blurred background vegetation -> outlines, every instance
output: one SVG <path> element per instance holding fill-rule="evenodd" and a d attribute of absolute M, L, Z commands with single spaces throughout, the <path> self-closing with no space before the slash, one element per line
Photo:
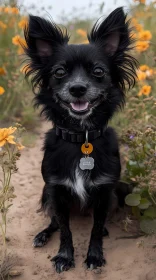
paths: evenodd
<path fill-rule="evenodd" d="M 18 121 L 27 127 L 33 128 L 36 125 L 37 115 L 34 111 L 32 104 L 32 100 L 33 96 L 29 85 L 25 82 L 22 64 L 23 56 L 23 51 L 19 43 L 25 44 L 23 36 L 23 29 L 27 21 L 27 11 L 24 9 L 18 10 L 18 1 L 14 0 L 9 0 L 4 2 L 6 4 L 0 5 L 0 113 L 0 121 Z M 124 111 L 117 114 L 112 123 L 117 129 L 119 133 L 124 128 L 132 127 L 141 128 L 155 123 L 154 113 L 155 108 L 155 104 L 154 100 L 155 96 L 156 82 L 155 78 L 156 74 L 155 64 L 156 60 L 156 31 L 155 27 L 156 23 L 156 1 L 149 1 L 147 5 L 145 0 L 138 0 L 129 5 L 129 16 L 132 17 L 132 26 L 134 27 L 133 36 L 137 40 L 136 47 L 133 53 L 139 61 L 140 65 L 138 72 L 138 79 L 135 88 L 127 93 L 127 103 Z M 64 14 L 60 17 L 60 25 L 66 26 L 71 36 L 71 43 L 82 43 L 87 44 L 87 32 L 91 27 L 97 18 L 98 18 L 104 14 L 104 4 L 102 1 L 101 5 L 96 7 L 96 12 L 93 17 L 87 17 L 87 11 L 85 17 L 81 10 L 75 10 L 72 15 L 69 16 Z"/>
<path fill-rule="evenodd" d="M 111 121 L 111 125 L 115 127 L 118 133 L 121 142 L 122 158 L 124 168 L 123 179 L 139 187 L 140 200 L 137 196 L 137 201 L 128 204 L 132 206 L 134 212 L 142 218 L 145 210 L 154 208 L 152 219 L 156 217 L 156 143 L 156 72 L 156 1 L 136 0 L 128 4 L 126 0 L 126 6 L 129 5 L 129 15 L 132 19 L 131 23 L 133 27 L 132 35 L 136 40 L 136 46 L 132 54 L 138 59 L 140 66 L 137 72 L 138 77 L 134 88 L 126 94 L 126 105 L 123 111 L 119 112 Z M 9 0 L 0 6 L 0 127 L 2 127 L 2 123 L 6 123 L 19 122 L 27 128 L 33 130 L 39 122 L 37 114 L 34 110 L 32 102 L 33 96 L 30 87 L 24 80 L 24 72 L 21 63 L 23 59 L 23 51 L 19 43 L 25 44 L 23 33 L 23 29 L 27 21 L 27 11 L 24 9 L 18 9 L 18 1 L 13 0 Z M 82 43 L 87 44 L 87 32 L 91 27 L 97 18 L 103 15 L 105 6 L 102 1 L 100 6 L 96 7 L 96 11 L 93 17 L 87 17 L 87 6 L 85 17 L 81 10 L 74 10 L 70 16 L 63 14 L 60 18 L 59 24 L 67 27 L 71 35 L 71 43 Z M 138 192 L 135 187 L 134 193 Z"/>

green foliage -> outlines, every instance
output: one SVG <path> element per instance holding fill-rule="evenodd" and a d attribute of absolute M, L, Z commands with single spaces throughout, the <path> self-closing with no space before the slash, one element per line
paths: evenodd
<path fill-rule="evenodd" d="M 136 82 L 135 87 L 126 94 L 126 105 L 123 111 L 117 114 L 111 123 L 116 129 L 119 135 L 121 142 L 121 150 L 123 165 L 123 180 L 124 180 L 133 186 L 133 193 L 127 196 L 125 200 L 126 204 L 132 207 L 132 214 L 139 220 L 141 229 L 144 233 L 149 234 L 155 233 L 156 205 L 156 126 L 156 75 L 155 60 L 156 44 L 155 40 L 156 36 L 156 31 L 155 27 L 156 21 L 156 6 L 152 2 L 147 5 L 141 4 L 133 4 L 131 10 L 134 38 L 142 42 L 140 38 L 145 34 L 152 37 L 145 40 L 148 46 L 146 50 L 141 49 L 133 51 L 140 64 L 139 68 L 137 72 L 138 78 Z"/>
<path fill-rule="evenodd" d="M 140 227 L 142 231 L 149 235 L 154 234 L 156 234 L 156 219 L 143 219 L 140 223 Z"/>
<path fill-rule="evenodd" d="M 140 228 L 146 233 L 150 232 L 150 234 L 155 232 L 156 205 L 156 172 L 155 174 L 156 166 L 156 132 L 154 128 L 147 128 L 145 132 L 128 131 L 124 136 L 123 134 L 122 142 L 127 145 L 128 149 L 127 160 L 125 171 L 123 175 L 124 180 L 128 181 L 130 184 L 134 185 L 133 193 L 126 196 L 125 203 L 132 207 L 132 212 L 140 221 Z M 147 231 L 148 224 L 150 225 Z"/>
<path fill-rule="evenodd" d="M 126 204 L 130 206 L 138 206 L 140 204 L 141 198 L 140 194 L 131 194 L 127 195 L 127 196 L 125 200 Z"/>
<path fill-rule="evenodd" d="M 2 236 L 4 246 L 6 243 L 6 239 L 7 219 L 7 215 L 10 208 L 13 204 L 12 202 L 15 197 L 16 197 L 14 193 L 14 188 L 11 184 L 11 180 L 12 174 L 16 173 L 18 169 L 17 168 L 16 164 L 17 160 L 19 160 L 21 153 L 20 155 L 20 150 L 24 148 L 24 147 L 20 142 L 21 137 L 24 130 L 19 124 L 16 124 L 16 127 L 12 127 L 0 129 L 0 147 L 4 147 L 0 149 L 0 171 L 2 175 L 1 179 L 0 180 L 0 236 Z"/>

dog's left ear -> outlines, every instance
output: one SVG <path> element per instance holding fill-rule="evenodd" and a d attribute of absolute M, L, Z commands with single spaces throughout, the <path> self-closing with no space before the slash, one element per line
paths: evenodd
<path fill-rule="evenodd" d="M 100 23 L 98 22 L 94 25 L 91 31 L 90 35 L 88 35 L 88 40 L 89 38 L 90 43 L 98 43 L 103 46 L 104 50 L 104 52 L 110 56 L 114 55 L 117 51 L 119 49 L 123 51 L 127 50 L 126 49 L 130 44 L 130 37 L 129 35 L 130 31 L 128 27 L 130 22 L 126 21 L 127 14 L 124 14 L 123 8 L 119 8 L 115 9 L 104 21 Z"/>

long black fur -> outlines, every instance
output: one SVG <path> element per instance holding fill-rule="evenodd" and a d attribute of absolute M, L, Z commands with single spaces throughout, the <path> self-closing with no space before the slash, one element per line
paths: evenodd
<path fill-rule="evenodd" d="M 86 262 L 88 268 L 93 269 L 103 265 L 105 261 L 102 250 L 102 238 L 106 231 L 104 225 L 111 202 L 111 196 L 119 181 L 121 168 L 117 137 L 113 129 L 107 127 L 108 122 L 116 111 L 124 104 L 126 89 L 131 88 L 135 82 L 135 70 L 138 62 L 129 54 L 132 42 L 128 18 L 122 8 L 118 8 L 102 21 L 96 23 L 88 36 L 89 44 L 73 45 L 68 44 L 69 36 L 66 30 L 62 31 L 56 24 L 39 17 L 29 16 L 29 23 L 25 30 L 25 37 L 27 45 L 25 52 L 29 60 L 26 69 L 26 77 L 31 77 L 32 85 L 35 95 L 35 106 L 42 106 L 42 113 L 53 123 L 53 127 L 46 135 L 44 146 L 44 156 L 42 164 L 42 173 L 45 184 L 42 196 L 42 208 L 47 211 L 51 219 L 50 226 L 38 234 L 34 240 L 34 246 L 43 246 L 48 240 L 54 231 L 60 228 L 60 248 L 57 256 L 52 259 L 59 273 L 74 266 L 74 251 L 69 223 L 70 207 L 75 200 L 79 200 L 82 208 L 93 207 L 94 222 Z M 65 129 L 83 133 L 86 130 L 103 128 L 102 136 L 92 141 L 94 149 L 91 155 L 94 159 L 95 165 L 92 170 L 80 170 L 79 163 L 82 156 L 81 144 L 68 142 L 56 135 L 56 125 L 61 126 Z M 72 104 L 81 104 L 89 104 L 90 108 L 83 112 L 73 110 Z M 101 71 L 101 76 L 97 78 L 97 71 Z"/>

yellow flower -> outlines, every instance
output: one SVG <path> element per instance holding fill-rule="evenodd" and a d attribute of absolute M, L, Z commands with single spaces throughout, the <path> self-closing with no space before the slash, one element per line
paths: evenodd
<path fill-rule="evenodd" d="M 18 8 L 15 7 L 11 8 L 12 15 L 13 14 L 19 14 L 19 12 Z"/>
<path fill-rule="evenodd" d="M 147 41 L 151 39 L 152 37 L 152 35 L 150 31 L 148 30 L 144 30 L 140 32 L 138 37 L 139 37 L 140 40 L 144 40 Z"/>
<path fill-rule="evenodd" d="M 145 41 L 138 41 L 136 47 L 137 50 L 141 52 L 146 51 L 149 47 L 149 43 Z"/>
<path fill-rule="evenodd" d="M 140 3 L 145 4 L 146 0 L 134 0 L 135 2 L 139 2 Z"/>
<path fill-rule="evenodd" d="M 137 77 L 139 81 L 145 80 L 146 78 L 146 73 L 139 70 L 137 73 Z"/>
<path fill-rule="evenodd" d="M 24 149 L 26 147 L 24 146 L 20 143 L 16 143 L 17 149 L 20 150 Z"/>
<path fill-rule="evenodd" d="M 11 11 L 11 7 L 5 7 L 4 10 L 5 13 L 9 13 Z"/>
<path fill-rule="evenodd" d="M 5 75 L 6 73 L 5 69 L 2 67 L 0 67 L 0 75 Z"/>
<path fill-rule="evenodd" d="M 144 85 L 141 89 L 138 94 L 138 96 L 142 96 L 143 95 L 148 96 L 150 94 L 151 90 L 151 86 L 147 85 Z"/>
<path fill-rule="evenodd" d="M 86 37 L 87 36 L 87 32 L 85 30 L 81 29 L 77 29 L 76 31 L 78 35 L 83 36 L 81 37 Z"/>
<path fill-rule="evenodd" d="M 21 37 L 18 35 L 14 36 L 12 39 L 12 43 L 15 45 L 19 45 L 19 41 Z"/>
<path fill-rule="evenodd" d="M 1 21 L 0 22 L 0 28 L 4 30 L 7 28 L 7 25 Z"/>
<path fill-rule="evenodd" d="M 11 144 L 16 144 L 14 140 L 14 136 L 10 134 L 13 134 L 16 130 L 18 128 L 14 127 L 10 127 L 8 128 L 4 128 L 0 129 L 0 147 L 4 146 L 7 142 Z"/>
<path fill-rule="evenodd" d="M 144 71 L 149 70 L 149 66 L 145 65 L 141 65 L 140 68 L 141 71 Z"/>
<path fill-rule="evenodd" d="M 136 30 L 140 32 L 141 31 L 143 30 L 143 26 L 140 24 L 139 24 L 137 19 L 133 17 L 131 20 L 132 26 L 135 27 Z"/>
<path fill-rule="evenodd" d="M 150 77 L 154 75 L 154 70 L 152 69 L 150 69 L 145 72 L 147 77 Z"/>
<path fill-rule="evenodd" d="M 28 22 L 26 18 L 23 18 L 18 24 L 19 28 L 24 29 Z"/>
<path fill-rule="evenodd" d="M 1 85 L 0 87 L 0 95 L 2 95 L 5 91 L 5 90 Z"/>

